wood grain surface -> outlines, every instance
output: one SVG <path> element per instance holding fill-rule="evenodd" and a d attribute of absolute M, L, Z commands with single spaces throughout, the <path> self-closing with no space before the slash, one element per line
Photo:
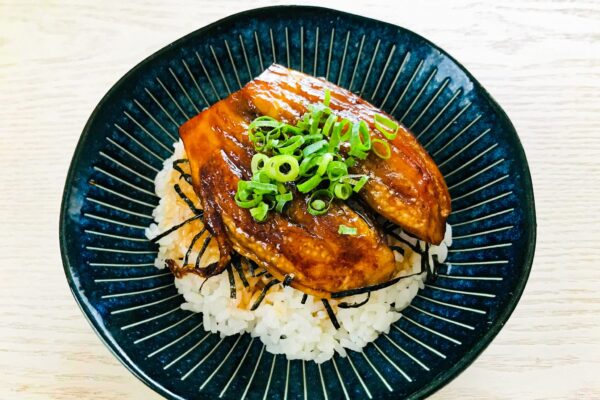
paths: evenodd
<path fill-rule="evenodd" d="M 348 0 L 317 3 L 398 24 L 430 38 L 466 66 L 510 115 L 525 147 L 533 178 L 538 220 L 538 244 L 531 278 L 516 311 L 490 347 L 464 373 L 432 397 L 436 399 L 548 399 L 600 399 L 600 121 L 600 1 L 429 1 L 417 2 Z M 82 315 L 68 289 L 61 264 L 58 242 L 59 205 L 68 165 L 83 126 L 97 102 L 118 79 L 143 58 L 190 31 L 238 11 L 279 2 L 217 1 L 50 1 L 0 0 L 0 248 L 0 399 L 155 399 L 160 397 L 135 378 L 104 347 Z"/>

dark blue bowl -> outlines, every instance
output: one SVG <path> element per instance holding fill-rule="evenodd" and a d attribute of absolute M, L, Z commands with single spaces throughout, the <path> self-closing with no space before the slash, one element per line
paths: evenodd
<path fill-rule="evenodd" d="M 67 178 L 61 210 L 60 240 L 65 271 L 73 294 L 97 333 L 124 365 L 149 386 L 168 398 L 271 398 L 276 399 L 421 398 L 434 392 L 467 367 L 499 332 L 516 305 L 526 283 L 534 254 L 536 225 L 532 187 L 527 163 L 518 137 L 508 118 L 480 84 L 455 60 L 429 41 L 403 28 L 354 15 L 316 7 L 281 6 L 247 11 L 227 18 L 187 35 L 141 62 L 112 87 L 93 112 L 81 135 Z M 261 342 L 246 335 L 225 338 L 205 333 L 199 324 L 202 317 L 179 309 L 183 297 L 177 294 L 170 275 L 151 266 L 158 249 L 144 238 L 143 230 L 151 221 L 151 211 L 157 203 L 152 181 L 178 136 L 178 126 L 207 106 L 230 94 L 274 62 L 326 78 L 355 92 L 398 118 L 417 135 L 444 173 L 453 199 L 453 212 L 448 221 L 454 226 L 454 244 L 437 280 L 421 291 L 388 335 L 383 335 L 362 354 L 352 352 L 348 358 L 337 357 L 321 365 L 292 361 L 265 352 Z"/>

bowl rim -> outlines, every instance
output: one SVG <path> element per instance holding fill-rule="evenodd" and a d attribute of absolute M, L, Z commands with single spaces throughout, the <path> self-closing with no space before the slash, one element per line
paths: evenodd
<path fill-rule="evenodd" d="M 74 269 L 68 254 L 66 239 L 72 233 L 67 231 L 65 222 L 69 208 L 68 201 L 73 191 L 70 184 L 73 180 L 78 162 L 82 155 L 84 144 L 90 135 L 90 128 L 97 115 L 104 105 L 128 78 L 149 62 L 161 56 L 168 50 L 194 36 L 204 33 L 221 24 L 233 21 L 241 17 L 259 16 L 264 13 L 285 10 L 292 11 L 296 9 L 306 12 L 326 12 L 338 14 L 342 17 L 356 18 L 403 30 L 428 44 L 455 63 L 472 82 L 475 88 L 481 92 L 493 110 L 501 116 L 508 124 L 508 128 L 514 139 L 515 158 L 519 160 L 522 167 L 522 181 L 525 185 L 524 196 L 526 200 L 525 224 L 530 226 L 529 235 L 523 239 L 527 244 L 524 253 L 521 276 L 516 285 L 515 291 L 491 327 L 472 348 L 468 349 L 464 356 L 453 366 L 435 376 L 429 383 L 410 395 L 407 399 L 422 399 L 434 393 L 453 380 L 475 361 L 489 345 L 505 324 L 515 309 L 523 293 L 531 271 L 536 246 L 537 228 L 533 186 L 529 167 L 521 141 L 511 121 L 504 111 L 489 93 L 464 66 L 444 50 L 426 38 L 404 27 L 387 22 L 326 7 L 297 5 L 275 5 L 244 10 L 220 19 L 187 34 L 156 51 L 138 63 L 114 83 L 94 108 L 83 129 L 73 154 L 65 182 L 61 204 L 59 223 L 59 237 L 61 256 L 63 267 L 71 292 L 84 316 L 96 334 L 113 355 L 135 376 L 151 389 L 168 398 L 185 400 L 184 398 L 168 389 L 146 374 L 137 364 L 132 361 L 103 325 L 98 314 L 94 313 L 94 308 L 82 294 L 73 278 L 72 270 Z"/>

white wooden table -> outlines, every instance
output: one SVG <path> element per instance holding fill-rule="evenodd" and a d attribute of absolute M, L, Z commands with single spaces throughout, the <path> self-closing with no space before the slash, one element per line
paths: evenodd
<path fill-rule="evenodd" d="M 523 298 L 509 322 L 487 350 L 467 371 L 432 397 L 439 399 L 488 398 L 544 399 L 549 398 L 600 398 L 600 103 L 600 1 L 504 1 L 488 2 L 469 0 L 412 2 L 331 0 L 325 5 L 403 25 L 431 39 L 461 61 L 485 86 L 511 117 L 523 142 L 532 171 L 538 219 L 538 244 L 533 270 Z M 80 133 L 94 106 L 111 85 L 140 60 L 186 33 L 240 10 L 280 2 L 208 1 L 197 0 L 169 2 L 163 0 L 82 2 L 65 0 L 32 2 L 0 0 L 0 399 L 153 399 L 159 397 L 130 374 L 103 346 L 81 314 L 70 293 L 63 274 L 58 245 L 59 205 L 68 164 Z"/>

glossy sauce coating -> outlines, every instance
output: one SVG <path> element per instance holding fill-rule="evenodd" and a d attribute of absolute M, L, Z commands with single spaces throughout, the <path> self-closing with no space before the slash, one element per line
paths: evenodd
<path fill-rule="evenodd" d="M 411 133 L 401 125 L 397 137 L 390 141 L 391 157 L 385 161 L 371 152 L 367 159 L 358 163 L 350 172 L 369 175 L 370 180 L 360 192 L 361 196 L 375 211 L 417 237 L 433 244 L 439 244 L 444 237 L 446 220 L 451 211 L 450 198 L 446 184 L 435 163 Z M 306 112 L 309 105 L 323 102 L 326 87 L 330 90 L 331 95 L 330 106 L 338 116 L 354 121 L 363 120 L 368 124 L 372 138 L 387 140 L 375 127 L 374 114 L 383 114 L 392 119 L 391 117 L 356 95 L 329 82 L 274 64 L 258 77 L 246 85 L 240 92 L 256 109 L 259 114 L 294 123 Z"/>
<path fill-rule="evenodd" d="M 184 142 L 190 163 L 194 188 L 202 201 L 206 223 L 218 240 L 221 254 L 220 270 L 225 267 L 233 250 L 253 260 L 268 270 L 273 276 L 281 281 L 287 276 L 293 276 L 290 285 L 306 293 L 327 299 L 332 292 L 353 289 L 384 282 L 396 275 L 398 267 L 391 250 L 385 243 L 380 233 L 358 214 L 342 203 L 334 203 L 326 215 L 312 216 L 307 211 L 307 196 L 294 192 L 294 199 L 286 208 L 284 214 L 272 213 L 264 223 L 258 223 L 251 216 L 248 210 L 238 207 L 234 200 L 238 180 L 251 178 L 250 161 L 254 152 L 246 134 L 248 123 L 257 116 L 254 106 L 241 91 L 233 94 L 204 111 L 181 127 L 180 134 Z M 338 234 L 338 229 L 341 224 L 358 229 L 356 236 Z"/>

